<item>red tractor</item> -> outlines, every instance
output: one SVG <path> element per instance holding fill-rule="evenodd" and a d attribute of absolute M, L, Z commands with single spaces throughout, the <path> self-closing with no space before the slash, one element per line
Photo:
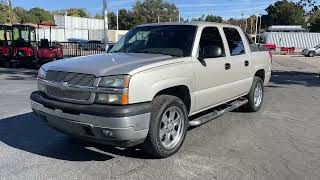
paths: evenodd
<path fill-rule="evenodd" d="M 11 26 L 5 25 L 0 25 L 0 65 L 6 65 L 11 57 L 11 50 L 10 41 L 12 36 L 11 33 Z"/>
<path fill-rule="evenodd" d="M 17 24 L 13 24 L 15 25 L 12 25 L 12 49 L 13 51 L 11 60 L 9 62 L 9 66 L 17 67 L 24 66 L 32 66 L 37 57 L 36 48 L 37 50 L 36 34 L 35 27 L 30 25 Z"/>
<path fill-rule="evenodd" d="M 45 36 L 46 32 L 44 28 L 43 33 L 44 37 L 40 40 L 40 43 L 38 47 L 37 58 L 37 64 L 40 65 L 54 60 L 63 59 L 64 55 L 63 54 L 63 49 L 62 45 L 56 42 L 52 42 L 51 33 L 52 27 L 56 26 L 56 25 L 50 22 L 45 22 L 38 24 L 38 30 L 40 33 L 40 27 L 45 28 L 45 27 L 49 27 L 50 31 L 49 32 L 49 41 Z"/>

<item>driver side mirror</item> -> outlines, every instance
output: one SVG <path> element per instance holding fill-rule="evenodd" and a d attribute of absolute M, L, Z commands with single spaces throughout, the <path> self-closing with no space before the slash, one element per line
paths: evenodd
<path fill-rule="evenodd" d="M 206 46 L 200 49 L 198 60 L 199 58 L 199 60 L 203 60 L 209 58 L 214 58 L 223 57 L 224 55 L 224 53 L 221 47 L 210 45 L 211 46 Z"/>

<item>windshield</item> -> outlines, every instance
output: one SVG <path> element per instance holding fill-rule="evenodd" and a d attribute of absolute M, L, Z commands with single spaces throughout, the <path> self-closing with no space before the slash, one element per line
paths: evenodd
<path fill-rule="evenodd" d="M 164 25 L 160 26 L 152 26 L 138 27 L 131 30 L 117 42 L 114 46 L 109 52 L 112 53 L 140 53 L 157 54 L 161 54 L 173 56 L 184 57 L 191 56 L 191 53 L 196 30 L 196 26 L 178 25 Z"/>

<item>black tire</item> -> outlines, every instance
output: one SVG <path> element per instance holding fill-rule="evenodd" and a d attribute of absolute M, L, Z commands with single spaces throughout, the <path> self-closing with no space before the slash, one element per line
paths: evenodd
<path fill-rule="evenodd" d="M 308 56 L 309 54 L 309 57 L 314 57 L 315 56 L 315 52 L 311 51 L 313 52 L 309 52 Z"/>
<path fill-rule="evenodd" d="M 142 145 L 143 150 L 147 153 L 153 157 L 158 158 L 164 158 L 169 157 L 178 152 L 184 142 L 188 126 L 188 121 L 187 110 L 185 105 L 182 100 L 174 96 L 166 95 L 160 95 L 153 100 L 152 102 L 151 121 L 150 119 L 149 131 L 148 135 L 145 141 Z M 181 110 L 182 121 L 183 123 L 181 133 L 181 138 L 175 146 L 170 149 L 164 147 L 161 142 L 160 137 L 160 129 L 162 118 L 169 108 L 177 108 Z"/>
<path fill-rule="evenodd" d="M 243 106 L 243 110 L 247 112 L 256 112 L 260 110 L 262 106 L 264 98 L 264 85 L 263 80 L 259 77 L 255 76 L 257 77 L 254 77 L 252 86 L 249 93 L 246 97 L 247 98 L 249 102 L 245 105 Z M 255 99 L 255 91 L 258 85 L 261 87 L 262 93 L 261 102 L 257 106 Z"/>
<path fill-rule="evenodd" d="M 22 63 L 13 62 L 12 64 L 11 62 L 11 66 L 10 64 L 11 68 L 17 69 L 25 66 L 25 65 L 20 64 Z"/>
<path fill-rule="evenodd" d="M 5 61 L 4 64 L 4 68 L 11 68 L 12 66 L 12 65 L 9 61 Z"/>

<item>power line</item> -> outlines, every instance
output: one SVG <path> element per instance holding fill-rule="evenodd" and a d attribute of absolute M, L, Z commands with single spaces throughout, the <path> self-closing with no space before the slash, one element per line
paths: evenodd
<path fill-rule="evenodd" d="M 177 4 L 178 7 L 200 7 L 217 6 L 224 6 L 229 5 L 227 6 L 234 5 L 249 5 L 253 3 L 247 2 L 235 2 L 231 3 L 229 2 L 227 3 L 213 3 L 197 4 L 180 4 L 182 5 Z M 261 4 L 267 4 L 274 3 L 277 1 L 271 1 L 273 2 L 267 1 L 263 2 L 258 2 L 254 3 L 254 5 Z"/>
<path fill-rule="evenodd" d="M 207 14 L 211 13 L 212 14 L 221 13 L 236 12 L 246 11 L 253 10 L 259 10 L 267 8 L 265 6 L 261 6 L 261 7 L 248 8 L 240 9 L 226 10 L 210 11 L 191 11 L 183 13 L 185 14 Z"/>

